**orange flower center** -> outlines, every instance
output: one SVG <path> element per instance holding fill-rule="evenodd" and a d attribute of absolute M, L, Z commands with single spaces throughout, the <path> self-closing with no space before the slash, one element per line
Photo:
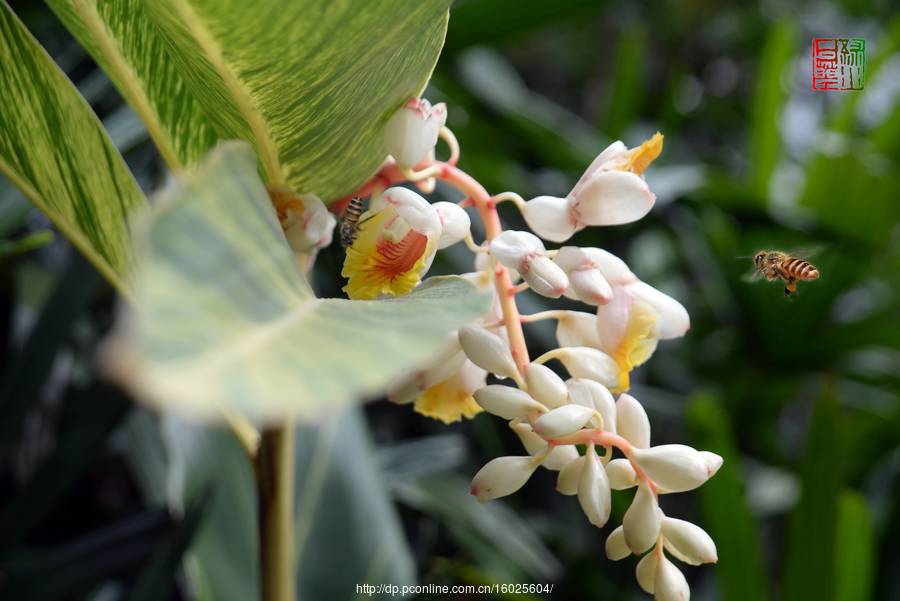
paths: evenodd
<path fill-rule="evenodd" d="M 410 271 L 425 252 L 428 240 L 426 236 L 411 229 L 402 239 L 396 242 L 384 239 L 378 242 L 374 262 L 374 267 L 376 271 L 380 272 L 385 279 L 392 280 Z"/>

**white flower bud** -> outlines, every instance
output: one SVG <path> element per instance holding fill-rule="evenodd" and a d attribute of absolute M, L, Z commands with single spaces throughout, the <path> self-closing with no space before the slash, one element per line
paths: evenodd
<path fill-rule="evenodd" d="M 546 439 L 560 438 L 578 431 L 588 424 L 594 414 L 594 409 L 570 404 L 552 410 L 539 417 L 533 424 L 534 431 L 542 437 Z"/>
<path fill-rule="evenodd" d="M 590 523 L 598 527 L 603 527 L 609 519 L 611 507 L 611 491 L 607 475 L 592 444 L 585 455 L 585 462 L 581 472 L 577 492 L 579 503 Z"/>
<path fill-rule="evenodd" d="M 690 590 L 685 578 L 681 571 L 669 560 L 663 555 L 656 566 L 656 572 L 654 582 L 655 601 L 689 601 L 690 597 Z"/>
<path fill-rule="evenodd" d="M 528 232 L 505 230 L 490 242 L 490 253 L 503 265 L 508 268 L 515 269 L 521 272 L 524 262 L 535 256 L 545 256 L 546 252 L 543 244 L 539 238 Z"/>
<path fill-rule="evenodd" d="M 615 388 L 619 382 L 618 374 L 619 368 L 615 360 L 605 353 L 595 348 L 583 347 L 568 347 L 562 349 L 555 355 L 565 366 L 572 377 L 579 378 L 584 378 L 596 381 L 608 388 Z"/>
<path fill-rule="evenodd" d="M 500 377 L 516 377 L 518 372 L 510 351 L 506 343 L 501 338 L 479 325 L 470 324 L 458 329 L 458 340 L 467 357 L 476 365 Z"/>
<path fill-rule="evenodd" d="M 700 451 L 700 453 L 706 463 L 710 477 L 716 474 L 723 463 L 723 458 L 717 454 L 707 451 Z"/>
<path fill-rule="evenodd" d="M 520 423 L 511 424 L 511 427 L 518 437 L 529 454 L 533 456 L 537 455 L 545 450 L 548 444 L 546 441 L 534 432 L 529 424 L 520 422 Z M 560 470 L 573 461 L 579 458 L 577 450 L 573 445 L 558 445 L 549 453 L 541 463 L 546 468 L 555 471 Z"/>
<path fill-rule="evenodd" d="M 531 456 L 507 456 L 495 458 L 482 467 L 472 480 L 470 493 L 482 502 L 509 495 L 515 492 L 524 485 L 536 469 L 538 465 Z"/>
<path fill-rule="evenodd" d="M 557 480 L 556 490 L 561 494 L 571 496 L 577 494 L 582 470 L 585 464 L 585 457 L 581 456 L 563 467 L 560 471 Z"/>
<path fill-rule="evenodd" d="M 621 394 L 616 402 L 617 416 L 617 433 L 622 436 L 636 448 L 648 448 L 650 441 L 650 425 L 649 420 L 641 404 L 633 397 L 627 394 Z"/>
<path fill-rule="evenodd" d="M 621 171 L 596 172 L 578 191 L 570 195 L 573 214 L 579 224 L 598 226 L 624 224 L 638 220 L 649 212 L 655 201 L 655 196 L 642 178 L 632 173 Z"/>
<path fill-rule="evenodd" d="M 659 560 L 659 556 L 654 552 L 650 552 L 641 559 L 636 566 L 635 575 L 638 583 L 644 591 L 650 594 L 654 593 L 656 574 Z"/>
<path fill-rule="evenodd" d="M 624 458 L 617 458 L 606 464 L 606 469 L 611 487 L 616 490 L 623 490 L 637 486 L 637 476 L 635 471 L 629 460 Z"/>
<path fill-rule="evenodd" d="M 627 544 L 634 554 L 642 553 L 651 547 L 655 543 L 660 531 L 662 514 L 658 506 L 656 496 L 645 483 L 641 482 L 638 486 L 635 496 L 629 508 L 626 512 L 622 523 Z"/>
<path fill-rule="evenodd" d="M 570 281 L 570 287 L 566 295 L 570 297 L 592 305 L 604 304 L 612 300 L 613 290 L 609 283 L 587 254 L 580 247 L 568 246 L 559 249 L 554 260 L 565 272 Z"/>
<path fill-rule="evenodd" d="M 560 347 L 582 347 L 601 348 L 597 328 L 597 318 L 594 314 L 580 311 L 565 311 L 557 321 L 556 339 Z"/>
<path fill-rule="evenodd" d="M 623 559 L 631 554 L 631 550 L 629 549 L 625 540 L 623 527 L 620 525 L 611 532 L 606 541 L 605 546 L 606 555 L 610 560 L 617 561 Z"/>
<path fill-rule="evenodd" d="M 546 408 L 527 393 L 515 387 L 492 384 L 479 389 L 473 394 L 477 403 L 488 412 L 503 418 L 510 420 L 532 414 L 538 414 L 546 412 Z"/>
<path fill-rule="evenodd" d="M 537 400 L 547 407 L 552 409 L 566 404 L 568 400 L 568 388 L 561 378 L 548 367 L 542 364 L 531 363 L 524 368 L 524 374 L 529 393 Z"/>
<path fill-rule="evenodd" d="M 426 157 L 436 145 L 440 129 L 446 121 L 447 112 L 445 103 L 439 103 L 433 106 L 425 99 L 411 99 L 388 120 L 384 132 L 385 147 L 400 166 L 405 168 L 412 167 Z"/>
<path fill-rule="evenodd" d="M 580 250 L 601 273 L 611 286 L 621 286 L 638 281 L 638 279 L 623 260 L 608 251 L 599 248 L 591 247 L 581 247 Z"/>
<path fill-rule="evenodd" d="M 551 298 L 558 298 L 568 289 L 569 281 L 564 271 L 559 268 L 548 256 L 535 256 L 523 262 L 518 269 L 523 279 L 535 293 Z"/>
<path fill-rule="evenodd" d="M 691 565 L 698 565 L 704 563 L 716 563 L 718 558 L 715 544 L 711 537 L 700 527 L 687 521 L 668 517 L 664 517 L 661 525 L 662 533 L 665 538 L 665 546 L 672 554 L 680 560 Z"/>
<path fill-rule="evenodd" d="M 521 208 L 523 216 L 530 229 L 543 239 L 555 242 L 564 242 L 583 226 L 578 228 L 571 215 L 570 204 L 568 199 L 549 196 L 540 196 L 526 202 Z"/>
<path fill-rule="evenodd" d="M 565 383 L 569 391 L 569 396 L 572 403 L 596 409 L 601 415 L 603 422 L 602 426 L 604 431 L 616 434 L 616 412 L 615 403 L 612 395 L 607 388 L 595 381 L 581 378 L 571 378 Z"/>
<path fill-rule="evenodd" d="M 696 450 L 688 446 L 679 444 L 668 444 L 645 449 L 633 448 L 631 455 L 632 460 L 661 488 L 668 492 L 681 492 L 694 489 L 704 483 L 711 475 L 706 459 Z"/>
<path fill-rule="evenodd" d="M 469 215 L 458 204 L 443 201 L 432 204 L 438 214 L 442 228 L 437 247 L 439 249 L 443 249 L 452 245 L 466 238 L 470 234 L 471 221 Z"/>
<path fill-rule="evenodd" d="M 299 212 L 289 208 L 285 212 L 286 217 L 283 224 L 285 237 L 293 251 L 299 253 L 308 253 L 316 249 L 326 247 L 331 243 L 336 221 L 334 216 L 317 196 L 311 194 L 291 195 L 303 205 L 303 211 Z"/>

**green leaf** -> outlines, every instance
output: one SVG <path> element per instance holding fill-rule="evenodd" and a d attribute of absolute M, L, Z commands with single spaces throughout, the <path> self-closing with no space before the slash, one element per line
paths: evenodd
<path fill-rule="evenodd" d="M 858 493 L 849 490 L 842 492 L 838 500 L 838 518 L 834 560 L 835 572 L 835 601 L 868 601 L 872 598 L 873 580 L 877 563 L 876 549 L 872 521 L 865 499 Z"/>
<path fill-rule="evenodd" d="M 183 163 L 194 163 L 214 135 L 220 139 L 241 139 L 253 142 L 269 180 L 331 200 L 352 192 L 376 170 L 386 155 L 382 138 L 383 125 L 395 110 L 424 88 L 440 52 L 446 31 L 449 0 L 430 0 L 412 3 L 402 0 L 366 3 L 364 8 L 352 0 L 270 0 L 255 2 L 206 0 L 112 1 L 84 0 L 50 0 L 55 11 L 104 68 L 143 119 L 163 152 L 170 145 Z"/>
<path fill-rule="evenodd" d="M 207 164 L 158 201 L 158 207 L 135 236 L 142 261 L 135 273 L 136 310 L 126 317 L 107 354 L 113 369 L 139 397 L 182 414 L 216 417 L 222 412 L 243 414 L 257 422 L 287 418 L 310 419 L 382 391 L 392 379 L 420 365 L 438 352 L 448 334 L 488 310 L 488 296 L 458 277 L 433 278 L 405 297 L 378 301 L 316 300 L 298 269 L 256 169 L 256 158 L 248 144 L 233 142 L 216 151 Z"/>
<path fill-rule="evenodd" d="M 698 490 L 704 519 L 702 523 L 716 542 L 719 560 L 715 572 L 721 597 L 725 601 L 756 601 L 768 597 L 762 559 L 758 525 L 748 510 L 745 495 L 741 460 L 726 413 L 716 398 L 706 395 L 698 395 L 690 403 L 687 416 L 696 446 L 720 454 L 725 460 L 718 473 Z"/>
<path fill-rule="evenodd" d="M 802 483 L 802 491 L 800 501 L 791 515 L 784 568 L 784 598 L 794 600 L 827 601 L 835 598 L 835 576 L 832 564 L 836 551 L 836 524 L 838 516 L 837 500 L 842 478 L 841 461 L 842 453 L 837 422 L 838 414 L 836 399 L 827 391 L 818 401 L 812 417 L 804 458 L 800 471 Z"/>
<path fill-rule="evenodd" d="M 0 73 L 0 88 L 4 95 L 4 106 L 0 114 L 0 172 L 10 179 L 112 283 L 121 289 L 130 262 L 125 217 L 133 207 L 143 204 L 143 195 L 94 114 L 73 86 L 5 4 L 0 4 L 0 61 L 4 66 Z"/>
<path fill-rule="evenodd" d="M 52 230 L 41 230 L 10 240 L 6 240 L 0 239 L 0 258 L 22 254 L 47 246 L 53 242 L 54 236 Z"/>

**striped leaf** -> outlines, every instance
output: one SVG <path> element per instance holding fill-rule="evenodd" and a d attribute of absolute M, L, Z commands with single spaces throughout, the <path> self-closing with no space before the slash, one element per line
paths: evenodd
<path fill-rule="evenodd" d="M 96 117 L 72 84 L 47 55 L 6 4 L 2 2 L 0 9 L 0 88 L 3 95 L 3 106 L 0 112 L 0 173 L 8 177 L 111 282 L 121 288 L 130 262 L 125 217 L 133 207 L 143 204 L 143 196 L 122 158 L 113 146 Z"/>
<path fill-rule="evenodd" d="M 394 111 L 424 88 L 442 46 L 446 29 L 449 0 L 385 0 L 363 3 L 352 0 L 269 0 L 253 2 L 242 0 L 49 0 L 59 16 L 100 63 L 144 120 L 163 153 L 168 145 L 183 163 L 192 164 L 212 137 L 252 141 L 270 182 L 285 182 L 298 192 L 314 193 L 328 201 L 352 192 L 372 174 L 386 155 L 382 139 L 382 127 Z"/>
<path fill-rule="evenodd" d="M 141 398 L 172 411 L 204 417 L 220 417 L 222 412 L 243 414 L 259 423 L 288 418 L 308 419 L 381 391 L 393 377 L 412 369 L 438 352 L 449 333 L 488 310 L 488 297 L 460 278 L 435 278 L 404 298 L 374 301 L 323 300 L 314 298 L 296 265 L 256 169 L 256 156 L 245 142 L 229 142 L 213 153 L 206 163 L 158 201 L 157 207 L 136 233 L 138 264 L 135 276 L 136 310 L 125 317 L 107 355 L 114 371 Z"/>

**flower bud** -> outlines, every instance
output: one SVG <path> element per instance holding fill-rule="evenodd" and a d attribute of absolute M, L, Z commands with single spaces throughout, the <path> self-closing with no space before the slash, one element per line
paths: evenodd
<path fill-rule="evenodd" d="M 334 216 L 317 196 L 310 194 L 297 195 L 287 190 L 270 190 L 270 195 L 274 198 L 286 199 L 282 224 L 286 240 L 293 251 L 302 254 L 309 253 L 313 250 L 326 247 L 331 243 L 336 221 Z"/>
<path fill-rule="evenodd" d="M 577 494 L 582 470 L 585 464 L 585 457 L 581 456 L 564 466 L 560 471 L 557 480 L 556 490 L 561 494 L 569 496 Z"/>
<path fill-rule="evenodd" d="M 617 416 L 617 433 L 622 436 L 636 448 L 648 448 L 650 441 L 650 425 L 649 420 L 641 404 L 633 397 L 627 394 L 621 394 L 616 402 Z"/>
<path fill-rule="evenodd" d="M 488 412 L 503 418 L 510 420 L 533 413 L 546 413 L 546 408 L 527 393 L 517 388 L 507 386 L 492 384 L 479 389 L 473 394 L 477 403 Z"/>
<path fill-rule="evenodd" d="M 469 215 L 458 204 L 443 201 L 432 204 L 438 214 L 442 228 L 437 247 L 439 249 L 443 249 L 452 245 L 466 238 L 470 234 L 471 221 Z"/>
<path fill-rule="evenodd" d="M 540 196 L 526 202 L 521 208 L 522 214 L 530 229 L 543 239 L 555 242 L 563 242 L 567 240 L 579 229 L 572 218 L 568 199 L 549 196 Z"/>
<path fill-rule="evenodd" d="M 614 433 L 616 432 L 616 412 L 614 399 L 607 388 L 595 381 L 581 378 L 572 378 L 565 382 L 569 392 L 569 396 L 572 403 L 596 409 L 601 415 L 603 422 L 602 426 L 604 431 Z"/>
<path fill-rule="evenodd" d="M 606 464 L 606 469 L 611 487 L 615 490 L 623 490 L 637 486 L 637 476 L 635 471 L 629 460 L 624 458 L 617 458 Z"/>
<path fill-rule="evenodd" d="M 528 232 L 505 230 L 499 235 L 492 239 L 490 245 L 490 253 L 505 267 L 522 271 L 523 264 L 535 256 L 545 256 L 546 252 L 543 244 L 539 238 Z"/>
<path fill-rule="evenodd" d="M 654 551 L 644 556 L 638 563 L 635 571 L 636 579 L 638 583 L 644 591 L 650 594 L 654 593 L 656 574 L 659 560 L 659 556 Z"/>
<path fill-rule="evenodd" d="M 588 424 L 594 414 L 594 409 L 570 404 L 552 410 L 539 417 L 534 423 L 533 427 L 535 432 L 545 439 L 559 438 L 578 431 Z"/>
<path fill-rule="evenodd" d="M 524 262 L 518 269 L 523 279 L 535 293 L 550 298 L 558 298 L 568 289 L 569 281 L 564 271 L 559 268 L 548 256 L 535 256 Z"/>
<path fill-rule="evenodd" d="M 606 472 L 592 444 L 590 445 L 586 454 L 578 485 L 577 492 L 579 503 L 590 523 L 598 527 L 603 527 L 609 519 L 611 507 L 611 491 Z"/>
<path fill-rule="evenodd" d="M 574 216 L 579 224 L 598 226 L 617 225 L 633 222 L 645 216 L 653 206 L 655 197 L 644 180 L 635 174 L 619 171 L 597 172 L 577 191 L 570 195 L 570 204 Z"/>
<path fill-rule="evenodd" d="M 665 556 L 661 556 L 656 567 L 656 572 L 654 582 L 655 601 L 688 601 L 690 597 L 690 590 L 685 578 L 681 571 L 669 560 Z"/>
<path fill-rule="evenodd" d="M 638 486 L 634 499 L 626 512 L 622 523 L 627 544 L 634 554 L 642 553 L 651 547 L 656 541 L 660 531 L 662 514 L 658 506 L 656 497 L 645 482 L 641 482 Z"/>
<path fill-rule="evenodd" d="M 665 540 L 666 548 L 676 557 L 680 560 L 691 565 L 698 565 L 704 563 L 717 563 L 717 551 L 714 541 L 703 529 L 696 525 L 687 521 L 668 517 L 663 517 L 661 529 Z"/>
<path fill-rule="evenodd" d="M 597 332 L 597 319 L 594 314 L 580 311 L 563 311 L 557 322 L 556 336 L 559 347 L 583 347 L 600 348 L 600 338 Z"/>
<path fill-rule="evenodd" d="M 690 327 L 690 320 L 689 315 L 683 305 L 673 298 L 645 283 L 639 281 L 628 285 L 627 290 L 635 299 L 647 303 L 658 315 L 655 337 L 662 339 L 669 339 L 683 336 Z"/>
<path fill-rule="evenodd" d="M 530 455 L 534 456 L 544 451 L 548 444 L 543 438 L 533 432 L 532 428 L 528 423 L 511 423 L 511 427 L 517 435 L 525 448 Z M 579 458 L 576 448 L 572 445 L 558 445 L 549 453 L 541 463 L 546 468 L 554 471 L 558 471 Z"/>
<path fill-rule="evenodd" d="M 679 444 L 668 444 L 645 449 L 639 448 L 633 448 L 631 455 L 632 460 L 655 482 L 657 486 L 669 492 L 681 492 L 694 489 L 706 481 L 711 474 L 705 458 L 696 450 L 688 446 Z"/>
<path fill-rule="evenodd" d="M 620 525 L 611 532 L 606 541 L 605 546 L 606 555 L 610 560 L 617 561 L 623 559 L 631 554 L 631 550 L 629 549 L 625 540 L 623 527 Z"/>
<path fill-rule="evenodd" d="M 534 398 L 547 407 L 552 409 L 567 404 L 569 392 L 566 385 L 560 377 L 548 367 L 542 364 L 530 363 L 523 370 L 528 391 Z"/>
<path fill-rule="evenodd" d="M 580 247 L 568 246 L 559 249 L 554 260 L 567 275 L 571 285 L 566 295 L 592 305 L 604 304 L 609 302 L 613 295 L 612 287 L 587 254 Z"/>
<path fill-rule="evenodd" d="M 470 493 L 482 502 L 509 495 L 515 492 L 524 485 L 536 469 L 538 465 L 531 456 L 506 456 L 493 459 L 480 469 L 472 481 Z"/>
<path fill-rule="evenodd" d="M 699 451 L 701 455 L 706 463 L 710 477 L 716 474 L 723 463 L 723 458 L 717 454 L 707 451 Z"/>
<path fill-rule="evenodd" d="M 458 329 L 458 340 L 467 357 L 476 365 L 500 377 L 514 377 L 518 374 L 516 366 L 507 344 L 498 336 L 479 325 L 470 324 Z"/>
<path fill-rule="evenodd" d="M 446 121 L 447 112 L 445 103 L 439 103 L 433 106 L 426 100 L 413 98 L 390 117 L 385 127 L 384 134 L 385 146 L 398 165 L 405 168 L 412 167 L 425 158 L 436 145 L 440 129 Z"/>
<path fill-rule="evenodd" d="M 615 360 L 605 353 L 597 349 L 588 347 L 566 347 L 559 350 L 555 356 L 563 363 L 572 377 L 591 379 L 609 388 L 615 388 L 618 384 L 619 367 Z"/>

